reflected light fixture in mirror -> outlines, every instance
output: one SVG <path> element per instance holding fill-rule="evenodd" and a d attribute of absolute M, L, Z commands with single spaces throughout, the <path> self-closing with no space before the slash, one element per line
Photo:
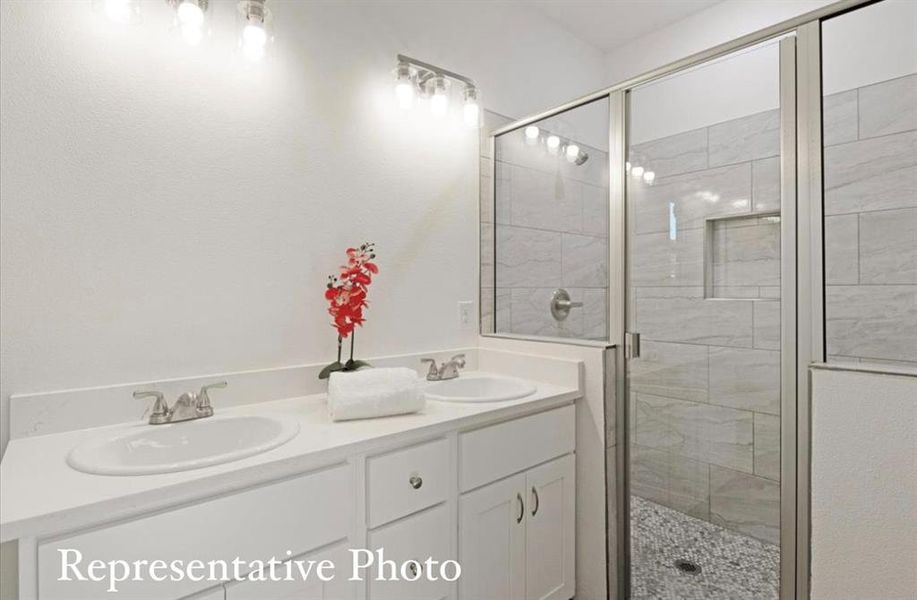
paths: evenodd
<path fill-rule="evenodd" d="M 580 155 L 580 149 L 578 145 L 574 144 L 568 144 L 565 149 L 565 153 L 567 161 L 572 163 L 576 162 Z"/>
<path fill-rule="evenodd" d="M 537 144 L 540 134 L 540 130 L 537 126 L 531 125 L 524 128 L 525 144 L 531 146 Z"/>
<path fill-rule="evenodd" d="M 560 143 L 560 138 L 555 135 L 549 135 L 546 140 L 546 145 L 548 150 L 552 155 L 556 155 L 559 151 Z"/>

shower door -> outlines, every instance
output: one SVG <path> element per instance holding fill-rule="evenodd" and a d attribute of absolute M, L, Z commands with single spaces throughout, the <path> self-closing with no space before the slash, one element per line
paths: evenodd
<path fill-rule="evenodd" d="M 631 598 L 778 598 L 780 586 L 781 492 L 781 390 L 781 321 L 782 275 L 792 272 L 793 248 L 781 245 L 793 223 L 793 198 L 789 162 L 794 145 L 793 38 L 788 37 L 738 52 L 630 90 L 627 97 L 626 202 L 627 446 Z"/>

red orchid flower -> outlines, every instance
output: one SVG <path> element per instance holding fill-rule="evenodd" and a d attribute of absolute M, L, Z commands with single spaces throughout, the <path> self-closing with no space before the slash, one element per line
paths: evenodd
<path fill-rule="evenodd" d="M 329 302 L 328 312 L 332 317 L 332 326 L 336 328 L 340 337 L 345 338 L 353 332 L 355 327 L 364 324 L 363 310 L 368 304 L 366 300 L 367 292 L 373 276 L 378 273 L 378 266 L 371 261 L 375 258 L 374 244 L 366 243 L 357 248 L 348 248 L 346 252 L 347 256 L 347 265 L 340 267 L 338 276 L 329 276 L 325 297 Z"/>

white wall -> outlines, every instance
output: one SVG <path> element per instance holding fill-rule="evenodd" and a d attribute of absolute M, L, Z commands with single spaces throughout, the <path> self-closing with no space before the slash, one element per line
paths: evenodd
<path fill-rule="evenodd" d="M 605 62 L 607 76 L 610 84 L 633 77 L 696 53 L 827 5 L 832 4 L 834 0 L 726 0 L 669 26 L 637 39 L 607 54 Z"/>
<path fill-rule="evenodd" d="M 473 344 L 477 333 L 459 331 L 456 301 L 476 299 L 477 133 L 431 121 L 425 114 L 402 115 L 393 107 L 390 76 L 400 51 L 476 78 L 489 109 L 517 115 L 541 110 L 598 87 L 602 81 L 602 54 L 531 11 L 517 12 L 504 6 L 470 7 L 463 2 L 274 2 L 276 44 L 269 62 L 242 70 L 233 51 L 234 2 L 215 2 L 215 36 L 212 46 L 192 53 L 169 33 L 169 11 L 162 0 L 144 2 L 144 23 L 126 30 L 112 27 L 90 10 L 90 2 L 2 2 L 1 54 L 0 198 L 2 202 L 2 294 L 0 360 L 0 449 L 8 439 L 8 394 L 331 360 L 335 341 L 322 296 L 326 276 L 341 262 L 344 247 L 365 240 L 376 241 L 381 272 L 372 290 L 368 324 L 357 336 L 359 355 L 378 355 Z M 551 86 L 536 84 L 551 72 Z"/>
<path fill-rule="evenodd" d="M 917 376 L 900 376 L 815 369 L 813 373 L 812 476 L 812 600 L 911 599 L 917 596 L 917 430 Z"/>
<path fill-rule="evenodd" d="M 636 144 L 706 127 L 717 123 L 750 115 L 779 107 L 779 43 L 770 42 L 761 46 L 708 63 L 698 67 L 637 88 L 632 93 L 630 104 L 630 142 Z"/>
<path fill-rule="evenodd" d="M 885 0 L 856 11 L 850 12 L 825 22 L 822 29 L 823 54 L 822 58 L 823 80 L 823 92 L 827 95 L 897 78 L 917 72 L 917 38 L 913 35 L 917 24 L 917 4 L 911 0 Z"/>

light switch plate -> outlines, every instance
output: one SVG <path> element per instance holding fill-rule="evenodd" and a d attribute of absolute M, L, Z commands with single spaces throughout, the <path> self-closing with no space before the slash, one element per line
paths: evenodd
<path fill-rule="evenodd" d="M 475 328 L 475 321 L 473 307 L 474 309 L 474 301 L 459 301 L 458 306 L 459 326 L 461 331 L 473 331 Z"/>

